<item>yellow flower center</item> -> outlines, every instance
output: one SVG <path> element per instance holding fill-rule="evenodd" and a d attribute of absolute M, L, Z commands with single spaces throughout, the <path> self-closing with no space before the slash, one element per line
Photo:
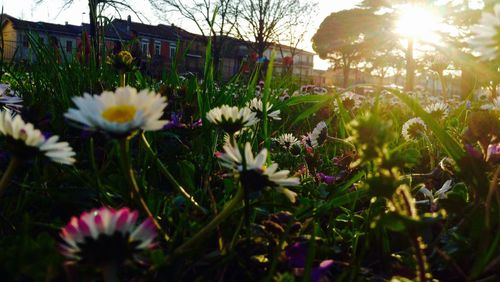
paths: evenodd
<path fill-rule="evenodd" d="M 129 122 L 134 119 L 136 113 L 136 109 L 134 106 L 128 105 L 118 105 L 120 106 L 116 106 L 110 107 L 103 111 L 101 115 L 105 119 L 110 122 L 124 123 Z"/>

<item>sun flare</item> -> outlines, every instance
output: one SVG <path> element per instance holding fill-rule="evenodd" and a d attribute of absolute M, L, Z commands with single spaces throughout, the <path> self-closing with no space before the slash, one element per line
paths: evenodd
<path fill-rule="evenodd" d="M 411 5 L 405 5 L 400 8 L 399 17 L 396 26 L 396 32 L 405 37 L 429 43 L 439 43 L 440 39 L 438 32 L 442 24 L 442 20 L 440 16 L 432 11 L 419 6 Z"/>

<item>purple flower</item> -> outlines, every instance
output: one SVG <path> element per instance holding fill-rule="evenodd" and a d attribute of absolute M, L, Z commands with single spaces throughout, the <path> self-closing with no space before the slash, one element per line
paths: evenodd
<path fill-rule="evenodd" d="M 487 154 L 486 161 L 488 161 L 492 159 L 498 159 L 498 158 L 500 154 L 500 143 L 496 144 L 490 144 L 487 149 Z"/>
<path fill-rule="evenodd" d="M 295 274 L 300 276 L 304 274 L 303 273 L 306 262 L 308 250 L 306 242 L 297 242 L 286 248 L 285 253 L 288 259 L 289 264 L 290 268 L 293 268 Z M 332 260 L 323 260 L 317 267 L 313 267 L 311 273 L 311 282 L 318 282 L 326 275 L 328 271 L 333 265 L 334 261 Z"/>
<path fill-rule="evenodd" d="M 197 121 L 193 122 L 191 127 L 193 128 L 197 128 L 202 127 L 203 123 L 202 124 L 202 119 L 198 119 Z"/>
<path fill-rule="evenodd" d="M 326 275 L 330 268 L 333 266 L 334 262 L 333 260 L 323 260 L 319 265 L 319 266 L 312 269 L 311 277 L 311 281 L 314 282 L 319 282 L 322 277 Z"/>
<path fill-rule="evenodd" d="M 305 266 L 307 254 L 307 250 L 306 243 L 303 243 L 297 242 L 292 245 L 286 248 L 285 253 L 288 259 L 289 265 L 292 268 L 302 268 Z"/>
<path fill-rule="evenodd" d="M 337 177 L 336 176 L 332 176 L 324 174 L 325 173 L 319 172 L 321 173 L 317 173 L 316 176 L 319 181 L 327 184 L 330 185 L 336 182 L 337 181 Z"/>
<path fill-rule="evenodd" d="M 186 126 L 185 124 L 181 122 L 182 116 L 184 114 L 180 113 L 172 112 L 171 115 L 169 122 L 162 128 L 167 129 L 182 128 L 186 128 Z"/>
<path fill-rule="evenodd" d="M 467 153 L 472 157 L 476 159 L 482 159 L 482 153 L 476 149 L 470 144 L 465 144 L 464 146 Z"/>

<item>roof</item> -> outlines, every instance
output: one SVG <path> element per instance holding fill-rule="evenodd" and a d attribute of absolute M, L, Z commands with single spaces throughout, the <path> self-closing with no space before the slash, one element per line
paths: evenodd
<path fill-rule="evenodd" d="M 78 36 L 81 32 L 82 28 L 81 26 L 71 25 L 68 24 L 64 25 L 42 22 L 35 22 L 18 19 L 6 14 L 2 15 L 2 26 L 6 20 L 10 21 L 16 29 L 20 30 L 31 31 L 35 31 L 44 33 L 64 35 L 74 36 Z"/>
<path fill-rule="evenodd" d="M 282 44 L 275 43 L 271 44 L 270 48 L 274 47 L 278 49 L 283 48 L 285 50 L 290 50 L 288 49 L 292 47 Z M 304 54 L 312 55 L 316 55 L 315 53 L 298 48 L 294 48 L 296 53 L 297 52 Z"/>
<path fill-rule="evenodd" d="M 192 40 L 201 37 L 195 34 L 190 33 L 180 28 L 173 25 L 166 25 L 162 24 L 156 25 L 151 25 L 140 23 L 119 19 L 114 19 L 108 26 L 104 35 L 109 38 L 123 39 L 127 40 L 132 38 L 131 37 L 130 33 L 132 30 L 136 31 L 139 37 L 143 36 L 153 38 L 167 40 L 171 41 L 184 40 Z"/>

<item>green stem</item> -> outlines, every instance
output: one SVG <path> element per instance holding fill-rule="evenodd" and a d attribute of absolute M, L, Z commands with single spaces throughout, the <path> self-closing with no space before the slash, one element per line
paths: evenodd
<path fill-rule="evenodd" d="M 308 250 L 306 258 L 305 266 L 304 267 L 303 282 L 307 282 L 311 281 L 312 271 L 312 266 L 316 252 L 316 236 L 317 224 L 313 219 L 312 226 L 313 230 L 312 231 L 311 238 L 309 239 L 308 246 Z"/>
<path fill-rule="evenodd" d="M 98 170 L 95 157 L 95 151 L 94 140 L 91 136 L 89 143 L 90 141 L 90 155 L 91 165 L 93 170 L 96 177 L 96 182 L 100 192 L 103 192 L 102 184 L 99 170 Z"/>
<path fill-rule="evenodd" d="M 126 85 L 126 73 L 124 72 L 120 72 L 119 75 L 120 82 L 119 86 L 121 87 L 125 87 Z"/>
<path fill-rule="evenodd" d="M 163 234 L 166 241 L 170 240 L 169 236 L 165 233 L 161 226 L 150 210 L 146 203 L 141 194 L 132 169 L 129 157 L 130 146 L 129 145 L 129 141 L 126 137 L 120 140 L 120 155 L 123 169 L 126 176 L 127 182 L 131 191 L 132 200 L 136 201 L 136 203 L 152 220 L 155 226 L 159 232 Z"/>
<path fill-rule="evenodd" d="M 330 136 L 327 136 L 329 140 L 331 140 L 348 146 L 354 149 L 356 149 L 355 145 L 343 139 Z"/>
<path fill-rule="evenodd" d="M 244 195 L 244 206 L 245 216 L 246 236 L 248 241 L 250 241 L 251 233 L 251 224 L 250 226 L 251 219 L 250 221 L 251 213 L 250 205 L 249 194 L 248 189 L 244 186 L 243 185 Z"/>
<path fill-rule="evenodd" d="M 5 190 L 9 184 L 11 179 L 14 172 L 21 162 L 18 158 L 14 157 L 12 157 L 9 163 L 7 168 L 3 174 L 1 179 L 0 180 L 0 197 L 2 196 Z"/>
<path fill-rule="evenodd" d="M 195 199 L 192 195 L 191 195 L 180 185 L 169 171 L 168 169 L 159 158 L 152 149 L 143 132 L 141 135 L 141 139 L 146 148 L 149 153 L 155 160 L 162 174 L 168 179 L 175 189 L 195 207 L 204 214 L 208 213 L 206 208 L 202 207 Z"/>
<path fill-rule="evenodd" d="M 408 230 L 409 232 L 411 244 L 414 250 L 417 263 L 417 269 L 416 269 L 418 281 L 423 282 L 427 281 L 431 279 L 429 272 L 428 274 L 427 262 L 424 250 L 425 250 L 425 245 L 422 240 L 422 237 L 418 235 L 416 231 L 412 230 Z M 414 218 L 416 217 L 415 211 L 412 207 L 411 199 L 408 198 L 408 194 L 400 190 L 399 193 L 404 202 L 407 214 L 407 216 Z"/>
<path fill-rule="evenodd" d="M 181 254 L 192 249 L 202 242 L 216 227 L 228 217 L 229 217 L 234 210 L 240 206 L 244 196 L 244 192 L 242 188 L 238 188 L 236 195 L 231 200 L 217 216 L 213 218 L 211 222 L 210 222 L 197 233 L 190 239 L 175 250 L 174 249 L 174 254 Z"/>

